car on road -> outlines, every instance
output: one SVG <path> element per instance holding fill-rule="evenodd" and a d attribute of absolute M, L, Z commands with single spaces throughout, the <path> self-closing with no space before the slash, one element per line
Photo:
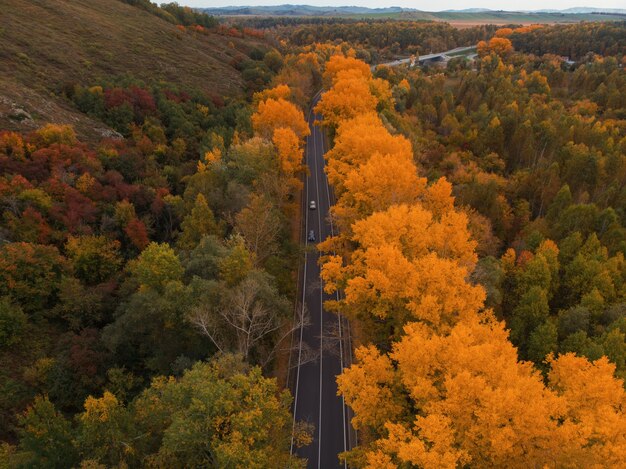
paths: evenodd
<path fill-rule="evenodd" d="M 315 200 L 311 200 L 309 205 L 309 209 L 311 210 L 315 210 L 317 208 L 316 205 L 316 204 Z"/>
<path fill-rule="evenodd" d="M 316 240 L 315 233 L 312 229 L 310 232 L 309 230 L 308 238 L 307 238 L 309 242 L 315 242 Z"/>

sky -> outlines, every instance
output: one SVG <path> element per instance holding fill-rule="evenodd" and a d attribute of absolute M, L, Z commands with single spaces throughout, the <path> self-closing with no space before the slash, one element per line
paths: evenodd
<path fill-rule="evenodd" d="M 341 6 L 350 5 L 363 6 L 372 8 L 398 6 L 426 11 L 438 11 L 450 9 L 483 8 L 498 10 L 513 10 L 562 9 L 573 7 L 620 8 L 626 8 L 626 0 L 526 0 L 522 2 L 518 0 L 440 0 L 436 2 L 429 0 L 292 0 L 178 0 L 179 4 L 195 7 L 207 7 L 263 5 L 298 4 L 321 6 Z"/>

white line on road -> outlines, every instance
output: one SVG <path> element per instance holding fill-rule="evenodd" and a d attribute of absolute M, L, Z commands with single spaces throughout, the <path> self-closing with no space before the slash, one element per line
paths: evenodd
<path fill-rule="evenodd" d="M 323 369 L 323 285 L 320 277 L 320 356 L 319 379 L 319 405 L 318 428 L 318 469 L 321 469 L 321 458 L 322 436 L 322 409 Z M 320 200 L 319 193 L 319 186 L 317 162 L 317 143 L 315 133 L 317 129 L 313 125 L 313 138 L 315 173 L 316 196 L 319 205 Z M 318 218 L 319 242 L 323 241 L 322 236 L 321 207 L 319 207 L 317 211 Z"/>
<path fill-rule="evenodd" d="M 309 212 L 307 206 L 309 195 L 309 186 L 308 181 L 305 181 L 306 189 L 306 198 L 304 202 L 305 212 L 305 255 L 303 279 L 302 290 L 301 318 L 298 354 L 298 358 L 296 378 L 296 385 L 294 393 L 293 419 L 292 430 L 292 435 L 290 449 L 290 455 L 293 455 L 296 419 L 299 384 L 301 364 L 302 346 L 304 327 L 304 322 L 302 319 L 304 316 L 306 288 L 307 270 L 308 254 L 307 250 L 308 244 L 308 216 Z M 311 111 L 309 111 L 309 122 L 310 120 Z M 306 159 L 306 148 L 305 150 L 305 161 Z"/>
<path fill-rule="evenodd" d="M 324 170 L 324 142 L 323 135 L 311 121 L 314 100 L 321 94 L 321 89 L 313 98 L 311 107 L 308 114 L 308 119 L 312 130 L 311 135 L 307 141 L 307 150 L 309 150 L 312 137 L 313 150 L 312 161 L 309 151 L 305 155 L 305 160 L 310 167 L 314 164 L 316 193 L 318 203 L 320 205 L 317 152 L 317 133 L 321 141 L 322 155 L 321 168 L 324 173 L 323 180 L 326 184 L 327 199 L 330 211 L 331 201 L 328 180 Z M 321 469 L 322 421 L 323 361 L 323 283 L 320 277 L 320 358 L 319 381 L 319 406 L 318 429 L 318 469 Z M 306 179 L 306 198 L 304 202 L 305 218 L 305 257 L 302 290 L 302 314 L 304 314 L 306 299 L 308 254 L 307 250 L 308 244 L 309 211 L 307 206 L 309 198 L 309 183 Z M 294 453 L 295 426 L 297 419 L 297 409 L 302 351 L 304 324 L 301 324 L 299 337 L 298 358 L 294 402 L 294 409 L 290 455 Z M 338 322 L 340 342 L 340 364 L 342 372 L 344 368 L 343 346 L 342 342 L 343 338 L 342 317 L 338 314 Z M 347 451 L 346 422 L 346 408 L 345 399 L 342 395 L 343 430 L 344 434 L 344 451 Z M 322 229 L 321 210 L 318 210 L 319 241 L 323 241 L 322 236 Z M 329 218 L 331 236 L 334 236 L 334 228 L 332 218 Z M 350 346 L 350 356 L 352 356 L 351 344 Z M 346 469 L 348 463 L 344 462 L 344 466 Z M 339 291 L 336 298 L 339 299 Z"/>
<path fill-rule="evenodd" d="M 322 165 L 323 179 L 325 182 L 328 204 L 329 204 L 329 212 L 330 233 L 334 238 L 334 227 L 332 217 L 330 213 L 331 201 L 328 179 L 325 170 L 325 155 L 323 134 L 320 133 L 322 152 Z M 343 342 L 342 315 L 338 312 L 337 318 L 339 338 L 340 360 L 340 367 L 342 374 L 344 369 Z M 344 453 L 348 449 L 346 428 L 347 424 L 346 417 L 346 409 L 345 398 L 342 394 L 342 411 L 343 435 Z M 340 301 L 339 290 L 336 293 L 336 299 Z M 344 460 L 344 468 L 347 469 L 347 461 Z M 336 255 L 335 251 L 333 251 L 333 255 Z"/>

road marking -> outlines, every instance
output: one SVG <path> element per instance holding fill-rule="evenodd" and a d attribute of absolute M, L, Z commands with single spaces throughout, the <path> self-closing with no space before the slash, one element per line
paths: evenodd
<path fill-rule="evenodd" d="M 311 121 L 311 116 L 313 109 L 313 104 L 322 91 L 321 90 L 313 97 L 313 101 L 308 113 L 308 119 L 311 130 L 311 136 L 307 138 L 305 157 L 306 162 L 311 169 L 311 156 L 309 151 L 312 137 L 313 151 L 313 162 L 315 170 L 315 183 L 318 205 L 320 202 L 319 189 L 316 130 L 320 137 L 322 152 L 321 166 L 323 173 L 323 180 L 326 184 L 326 188 L 329 212 L 330 214 L 331 201 L 328 180 L 324 170 L 325 163 L 324 154 L 324 141 L 322 132 Z M 323 282 L 320 276 L 320 358 L 319 381 L 319 406 L 318 429 L 318 469 L 321 469 L 322 423 L 323 360 Z M 306 196 L 303 207 L 305 212 L 305 256 L 302 290 L 302 313 L 303 315 L 306 302 L 306 287 L 308 256 L 308 232 L 309 222 L 308 217 L 309 183 L 308 176 L 305 180 L 306 186 Z M 301 363 L 304 324 L 300 325 L 298 356 L 294 402 L 294 409 L 290 455 L 294 454 L 294 447 L 295 427 L 297 419 L 297 409 Z M 340 365 L 342 373 L 344 368 L 343 358 L 343 338 L 342 317 L 339 313 L 338 319 L 340 354 Z M 343 430 L 344 436 L 344 451 L 347 451 L 347 441 L 346 432 L 347 424 L 345 399 L 342 395 Z M 322 229 L 321 210 L 318 210 L 319 241 L 322 241 Z M 331 236 L 334 236 L 334 228 L 332 218 L 329 218 Z M 347 337 L 350 342 L 350 357 L 352 357 L 351 342 L 351 337 Z M 336 292 L 337 299 L 340 299 L 340 292 Z M 346 469 L 348 463 L 344 462 L 344 466 Z M 292 371 L 290 367 L 288 374 Z"/>
<path fill-rule="evenodd" d="M 339 312 L 338 314 L 340 341 L 340 349 L 341 365 L 342 373 L 344 368 L 343 361 L 343 353 L 342 349 L 343 337 L 343 317 Z M 349 355 L 350 359 L 348 361 L 350 365 L 353 363 L 353 357 L 351 337 L 351 328 L 349 320 L 346 328 L 348 332 L 347 336 Z M 345 403 L 345 398 L 342 394 L 342 401 L 344 417 L 344 450 L 347 450 L 345 434 L 346 432 L 346 428 L 349 428 L 349 423 L 346 418 L 346 413 L 347 407 Z M 324 176 L 326 183 L 327 194 L 329 202 L 329 206 L 334 205 L 334 201 L 331 205 L 331 200 L 329 188 L 328 178 L 324 170 Z M 354 429 L 354 437 L 355 439 L 354 446 L 358 446 L 358 432 Z M 330 224 L 331 234 L 334 236 L 334 230 L 332 218 L 331 216 L 329 220 Z M 336 291 L 336 296 L 337 300 L 340 300 L 340 291 Z M 322 149 L 324 145 L 323 134 L 319 134 L 322 136 Z M 322 161 L 323 169 L 325 166 L 325 157 Z M 347 469 L 347 462 L 344 461 L 344 467 Z M 323 151 L 323 155 L 325 155 L 326 151 Z M 334 250 L 332 254 L 336 254 Z"/>
<path fill-rule="evenodd" d="M 325 154 L 323 134 L 320 132 L 322 152 L 322 165 L 323 181 L 325 182 L 327 197 L 329 208 L 329 212 L 330 233 L 334 238 L 334 227 L 332 217 L 330 211 L 331 203 L 331 199 L 328 180 L 325 170 Z M 341 313 L 337 313 L 337 319 L 339 338 L 340 364 L 341 373 L 343 373 L 344 367 L 343 344 L 343 338 L 342 317 Z M 348 450 L 346 427 L 347 427 L 346 412 L 345 396 L 342 395 L 342 417 L 343 437 L 344 453 Z M 340 300 L 339 291 L 336 291 L 336 298 L 338 302 Z M 344 468 L 347 469 L 347 461 L 344 460 Z M 335 255 L 336 251 L 333 251 L 333 255 Z"/>
<path fill-rule="evenodd" d="M 321 469 L 322 426 L 322 400 L 323 378 L 323 283 L 320 276 L 320 355 L 319 378 L 319 404 L 318 427 L 318 469 Z M 315 173 L 315 177 L 316 195 L 318 203 L 320 202 L 319 191 L 318 168 L 317 157 L 317 143 L 315 133 L 317 129 L 313 125 L 313 138 Z M 318 218 L 319 242 L 323 241 L 322 236 L 321 210 L 319 208 L 317 211 Z"/>
<path fill-rule="evenodd" d="M 292 430 L 292 435 L 290 449 L 290 455 L 293 455 L 295 430 L 297 409 L 297 405 L 299 389 L 299 383 L 301 363 L 302 348 L 302 344 L 304 328 L 304 322 L 301 318 L 298 356 L 298 360 L 296 378 L 296 385 L 294 393 L 293 419 Z M 306 206 L 309 195 L 309 184 L 305 177 L 306 193 L 306 199 L 304 200 L 305 216 L 305 257 L 303 278 L 302 291 L 301 317 L 303 319 L 304 315 L 306 288 L 307 269 L 308 255 L 307 249 L 308 245 L 308 218 L 309 212 Z M 305 162 L 307 159 L 307 153 L 305 148 Z M 307 147 L 309 143 L 308 137 L 306 143 Z M 309 110 L 309 122 L 311 112 Z"/>

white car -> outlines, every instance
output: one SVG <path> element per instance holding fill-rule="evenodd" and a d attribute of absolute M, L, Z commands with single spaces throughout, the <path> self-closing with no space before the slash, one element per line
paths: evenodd
<path fill-rule="evenodd" d="M 312 201 L 310 201 L 309 207 L 311 210 L 315 210 L 316 208 L 316 203 L 313 199 Z"/>

